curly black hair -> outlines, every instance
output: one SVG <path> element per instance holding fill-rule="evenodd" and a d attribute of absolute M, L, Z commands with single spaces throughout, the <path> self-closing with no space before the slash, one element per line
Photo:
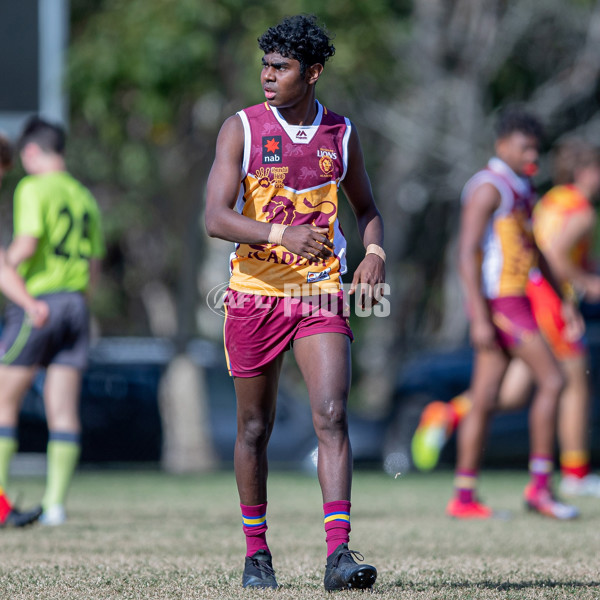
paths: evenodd
<path fill-rule="evenodd" d="M 544 129 L 542 123 L 537 117 L 520 106 L 512 105 L 504 108 L 499 114 L 497 118 L 495 130 L 497 139 L 501 139 L 509 136 L 515 132 L 519 132 L 529 136 L 534 137 L 541 143 L 544 136 Z"/>
<path fill-rule="evenodd" d="M 283 57 L 292 58 L 299 61 L 300 65 L 301 77 L 305 74 L 307 67 L 317 63 L 324 65 L 325 61 L 335 53 L 335 47 L 330 43 L 333 38 L 325 28 L 319 26 L 315 15 L 295 15 L 284 19 L 277 25 L 270 28 L 258 39 L 259 46 L 264 53 L 279 52 Z"/>

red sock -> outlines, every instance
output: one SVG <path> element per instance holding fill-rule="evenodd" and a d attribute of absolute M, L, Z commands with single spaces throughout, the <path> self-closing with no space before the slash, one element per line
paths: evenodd
<path fill-rule="evenodd" d="M 543 455 L 531 455 L 529 463 L 529 467 L 532 485 L 537 489 L 545 489 L 549 488 L 551 475 L 553 468 L 553 462 L 552 457 Z"/>
<path fill-rule="evenodd" d="M 327 552 L 327 556 L 333 553 L 337 547 L 341 544 L 349 542 L 349 533 L 351 529 L 350 520 L 350 509 L 351 505 L 350 501 L 339 500 L 323 504 L 324 516 L 324 525 L 326 534 Z"/>
<path fill-rule="evenodd" d="M 267 544 L 266 537 L 267 525 L 266 518 L 267 502 L 253 506 L 247 506 L 240 503 L 242 514 L 243 530 L 246 537 L 247 551 L 246 556 L 251 556 L 260 549 L 270 552 Z"/>
<path fill-rule="evenodd" d="M 456 470 L 454 482 L 456 498 L 462 503 L 472 503 L 475 499 L 475 491 L 478 475 L 476 470 L 461 469 L 463 470 Z"/>
<path fill-rule="evenodd" d="M 560 457 L 561 472 L 563 476 L 568 476 L 578 478 L 580 479 L 586 477 L 591 471 L 589 452 L 583 450 L 579 451 L 571 451 L 561 452 Z"/>
<path fill-rule="evenodd" d="M 12 509 L 12 506 L 7 497 L 3 491 L 0 487 L 0 523 L 4 523 L 8 515 Z"/>

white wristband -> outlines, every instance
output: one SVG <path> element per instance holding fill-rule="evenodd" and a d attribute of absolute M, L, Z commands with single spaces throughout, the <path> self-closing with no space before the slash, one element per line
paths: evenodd
<path fill-rule="evenodd" d="M 277 245 L 281 245 L 282 240 L 285 229 L 289 226 L 286 225 L 278 224 L 272 224 L 270 232 L 268 238 L 269 243 Z"/>
<path fill-rule="evenodd" d="M 381 258 L 384 262 L 384 264 L 386 260 L 386 256 L 385 252 L 382 247 L 376 244 L 369 244 L 366 249 L 366 255 L 369 254 L 374 254 Z"/>

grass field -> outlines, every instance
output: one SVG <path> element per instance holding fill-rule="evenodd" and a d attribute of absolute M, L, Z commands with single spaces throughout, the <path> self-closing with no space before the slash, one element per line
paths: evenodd
<path fill-rule="evenodd" d="M 76 477 L 68 503 L 69 522 L 61 527 L 1 531 L 0 599 L 232 599 L 260 597 L 311 599 L 331 597 L 321 587 L 325 560 L 321 502 L 317 479 L 287 472 L 270 474 L 269 537 L 280 590 L 242 590 L 240 585 L 244 551 L 237 497 L 232 473 L 223 472 L 200 477 L 176 477 L 154 472 L 82 472 Z M 513 511 L 510 521 L 457 522 L 444 518 L 443 511 L 451 490 L 452 474 L 446 471 L 429 476 L 407 475 L 394 479 L 379 473 L 357 472 L 354 479 L 352 548 L 359 549 L 380 572 L 372 596 L 382 599 L 527 598 L 600 598 L 600 500 L 579 500 L 583 518 L 571 523 L 553 522 L 522 511 L 520 497 L 526 476 L 511 472 L 484 472 L 480 492 L 495 508 Z M 26 478 L 14 480 L 12 488 L 23 492 L 25 505 L 33 505 L 43 492 L 43 479 Z M 344 597 L 363 597 L 366 592 L 343 592 Z"/>

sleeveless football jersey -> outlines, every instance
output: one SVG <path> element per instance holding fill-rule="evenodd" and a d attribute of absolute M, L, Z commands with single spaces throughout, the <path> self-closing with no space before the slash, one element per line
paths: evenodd
<path fill-rule="evenodd" d="M 553 240 L 561 231 L 567 219 L 571 216 L 578 213 L 591 213 L 592 207 L 588 199 L 579 192 L 574 185 L 561 185 L 553 188 L 544 195 L 535 207 L 533 214 L 533 229 L 536 241 L 542 252 L 551 245 Z M 582 240 L 572 248 L 571 257 L 574 264 L 585 268 L 588 264 L 591 241 L 590 237 Z"/>
<path fill-rule="evenodd" d="M 308 126 L 289 125 L 275 109 L 265 102 L 245 109 L 237 113 L 242 120 L 245 140 L 240 189 L 236 209 L 242 214 L 257 221 L 295 226 L 306 224 L 328 228 L 328 236 L 334 247 L 332 256 L 327 259 L 308 260 L 287 250 L 284 246 L 269 244 L 238 244 L 231 258 L 231 272 L 230 287 L 236 291 L 271 296 L 318 294 L 322 292 L 335 293 L 340 289 L 340 276 L 346 272 L 346 242 L 338 220 L 338 189 L 347 169 L 348 142 L 352 126 L 349 120 L 330 111 L 317 102 L 317 115 L 313 124 Z"/>
<path fill-rule="evenodd" d="M 482 290 L 485 297 L 491 299 L 500 297 L 524 295 L 530 270 L 537 264 L 537 251 L 535 247 L 532 228 L 532 210 L 536 199 L 534 190 L 529 179 L 517 176 L 508 165 L 498 158 L 491 158 L 486 168 L 475 174 L 465 185 L 462 196 L 463 203 L 468 202 L 474 190 L 481 185 L 487 183 L 491 184 L 500 192 L 501 202 L 489 222 L 483 237 L 481 246 Z"/>

